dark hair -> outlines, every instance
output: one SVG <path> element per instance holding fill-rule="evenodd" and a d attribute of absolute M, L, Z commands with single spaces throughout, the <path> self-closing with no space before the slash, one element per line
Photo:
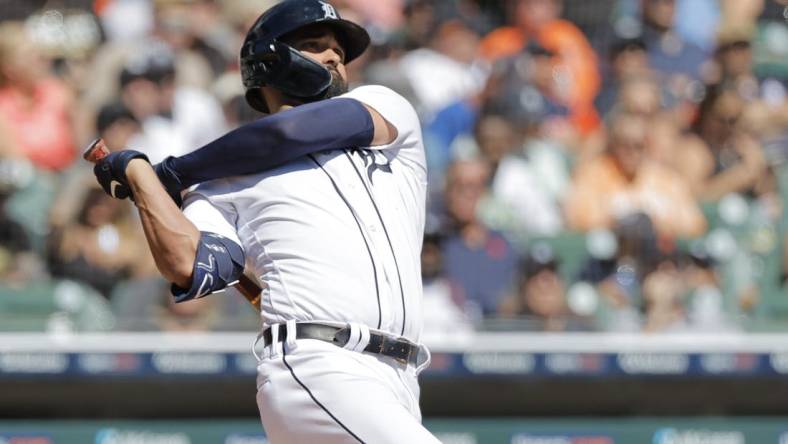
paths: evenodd
<path fill-rule="evenodd" d="M 621 38 L 614 39 L 609 48 L 609 58 L 612 60 L 619 56 L 621 53 L 631 51 L 633 50 L 646 51 L 647 48 L 644 40 L 638 36 L 639 37 Z"/>
<path fill-rule="evenodd" d="M 522 283 L 524 284 L 527 280 L 535 276 L 544 270 L 557 271 L 559 265 L 559 261 L 550 245 L 543 242 L 539 242 L 532 246 L 520 261 L 519 268 Z"/>
<path fill-rule="evenodd" d="M 121 103 L 111 103 L 102 107 L 98 113 L 96 120 L 96 129 L 99 134 L 104 133 L 109 127 L 118 122 L 126 120 L 138 123 L 137 119 L 133 115 L 127 107 Z"/>
<path fill-rule="evenodd" d="M 702 99 L 698 107 L 697 112 L 691 126 L 692 133 L 700 134 L 701 127 L 705 119 L 712 111 L 718 100 L 725 95 L 731 93 L 738 95 L 737 90 L 731 85 L 726 82 L 719 82 L 707 85 Z"/>

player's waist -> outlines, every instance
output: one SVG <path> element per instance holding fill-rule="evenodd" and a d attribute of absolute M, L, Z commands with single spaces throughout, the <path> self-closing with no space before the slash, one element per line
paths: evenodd
<path fill-rule="evenodd" d="M 424 359 L 429 359 L 429 353 L 426 348 L 405 338 L 393 336 L 385 333 L 361 328 L 350 324 L 340 325 L 317 322 L 300 322 L 294 324 L 295 330 L 295 339 L 315 339 L 334 344 L 339 347 L 386 356 L 404 364 L 412 364 L 417 367 L 421 365 Z M 261 336 L 265 347 L 275 342 L 282 342 L 287 340 L 288 333 L 286 324 L 275 324 L 261 332 Z"/>

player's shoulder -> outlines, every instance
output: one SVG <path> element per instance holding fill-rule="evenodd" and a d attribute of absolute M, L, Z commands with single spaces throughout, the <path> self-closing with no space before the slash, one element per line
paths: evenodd
<path fill-rule="evenodd" d="M 420 135 L 420 123 L 418 114 L 412 104 L 404 97 L 395 91 L 387 87 L 379 85 L 364 85 L 356 88 L 340 97 L 344 97 L 354 99 L 377 111 L 380 115 L 397 128 L 400 134 L 406 137 L 410 136 Z"/>
<path fill-rule="evenodd" d="M 381 85 L 370 84 L 368 85 L 361 85 L 354 88 L 344 95 L 346 96 L 367 95 L 377 95 L 388 96 L 392 98 L 399 98 L 403 100 L 405 99 L 401 95 L 392 89 L 388 87 Z"/>
<path fill-rule="evenodd" d="M 392 109 L 404 113 L 416 113 L 412 104 L 404 97 L 392 89 L 381 85 L 364 85 L 355 88 L 349 92 L 339 97 L 353 98 L 376 109 L 381 106 L 387 109 Z"/>

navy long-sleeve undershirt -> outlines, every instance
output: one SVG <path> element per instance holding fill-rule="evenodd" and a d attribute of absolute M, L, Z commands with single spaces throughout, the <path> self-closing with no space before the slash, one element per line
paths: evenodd
<path fill-rule="evenodd" d="M 233 130 L 216 140 L 186 155 L 166 158 L 157 168 L 157 173 L 171 195 L 196 184 L 212 180 L 267 171 L 314 152 L 352 147 L 365 147 L 371 144 L 374 134 L 374 127 L 370 113 L 360 101 L 348 98 L 337 98 L 302 105 L 267 116 Z"/>

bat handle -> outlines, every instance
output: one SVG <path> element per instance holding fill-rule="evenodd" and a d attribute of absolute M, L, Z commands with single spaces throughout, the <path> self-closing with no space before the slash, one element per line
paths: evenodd
<path fill-rule="evenodd" d="M 92 163 L 96 163 L 110 154 L 110 152 L 102 138 L 98 138 L 89 144 L 83 153 L 83 158 L 88 161 Z"/>

